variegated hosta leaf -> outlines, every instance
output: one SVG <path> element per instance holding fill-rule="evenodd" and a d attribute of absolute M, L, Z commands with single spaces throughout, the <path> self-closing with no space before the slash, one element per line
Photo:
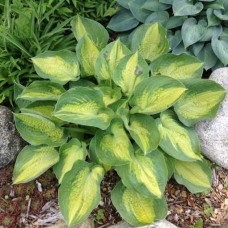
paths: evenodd
<path fill-rule="evenodd" d="M 130 97 L 132 94 L 135 87 L 138 83 L 144 79 L 149 77 L 149 68 L 147 62 L 140 56 L 138 52 L 136 52 L 133 54 L 128 55 L 121 59 L 114 72 L 113 81 L 114 79 L 115 84 L 116 84 L 121 87 L 122 91 L 128 96 Z"/>
<path fill-rule="evenodd" d="M 131 98 L 130 103 L 133 108 L 131 109 L 131 113 L 136 113 L 155 114 L 165 110 L 172 106 L 176 102 L 186 89 L 182 83 L 177 80 L 170 77 L 165 76 L 161 77 L 159 76 L 155 76 L 149 78 L 142 81 L 136 86 L 133 97 Z"/>
<path fill-rule="evenodd" d="M 203 63 L 201 62 L 196 58 L 192 56 L 185 54 L 178 55 L 170 54 L 165 54 L 158 58 L 154 61 L 151 64 L 151 69 L 152 75 L 163 75 L 171 77 L 180 80 L 180 79 L 197 78 L 201 78 L 203 70 Z"/>
<path fill-rule="evenodd" d="M 100 194 L 100 183 L 104 175 L 104 170 L 101 166 L 97 165 L 93 165 L 88 163 L 84 161 L 77 161 L 74 165 L 72 169 L 64 176 L 62 183 L 59 189 L 59 196 L 58 196 L 61 213 L 62 213 L 66 222 L 69 227 L 72 225 L 79 224 L 89 216 L 93 209 L 97 207 L 101 199 Z"/>
<path fill-rule="evenodd" d="M 76 51 L 78 59 L 81 65 L 81 67 L 82 73 L 81 71 L 82 76 L 90 76 L 95 75 L 95 63 L 97 58 L 99 54 L 99 51 L 97 47 L 90 37 L 89 38 L 86 34 L 83 38 L 81 38 L 76 47 Z"/>
<path fill-rule="evenodd" d="M 134 226 L 140 226 L 150 224 L 157 220 L 164 219 L 166 216 L 168 211 L 166 202 L 165 198 L 159 199 L 155 199 L 151 197 L 146 197 L 143 195 L 132 189 L 126 188 L 120 181 L 113 190 L 111 194 L 111 199 L 113 204 L 123 219 L 127 221 L 130 224 Z"/>
<path fill-rule="evenodd" d="M 142 114 L 133 114 L 135 115 L 130 115 L 130 122 L 128 131 L 129 131 L 131 136 L 135 141 L 141 149 L 145 155 L 151 152 L 157 148 L 159 144 L 160 140 L 160 134 L 157 128 L 155 120 L 150 116 Z"/>
<path fill-rule="evenodd" d="M 122 181 L 125 186 L 136 191 L 141 194 L 145 196 L 158 198 L 162 198 L 167 183 L 168 177 L 168 172 L 166 164 L 164 157 L 160 151 L 156 150 L 147 156 L 141 155 L 136 154 L 132 161 L 128 164 L 116 167 L 116 170 Z"/>
<path fill-rule="evenodd" d="M 107 86 L 99 86 L 95 87 L 95 89 L 101 92 L 103 97 L 103 99 L 105 106 L 107 106 L 115 102 L 121 98 L 122 96 L 120 88 L 117 87 L 113 89 L 111 87 Z"/>
<path fill-rule="evenodd" d="M 183 95 L 177 102 L 174 107 L 177 114 L 180 120 L 187 126 L 191 126 L 198 122 L 198 121 L 215 117 L 219 107 L 219 105 L 224 98 L 226 94 L 224 88 L 215 82 L 210 80 L 204 80 L 197 79 L 193 80 L 188 80 L 184 83 L 188 89 Z"/>
<path fill-rule="evenodd" d="M 206 161 L 206 160 L 191 162 L 185 162 L 176 160 L 175 165 L 175 171 L 174 176 L 177 182 L 187 187 L 188 190 L 193 193 L 196 193 L 205 191 L 210 190 L 211 186 L 212 178 L 211 170 Z"/>
<path fill-rule="evenodd" d="M 89 147 L 89 153 L 91 161 L 100 165 L 106 170 L 104 171 L 107 171 L 111 169 L 111 166 L 107 165 L 103 163 L 102 162 L 98 157 L 96 151 L 96 137 L 93 137 L 90 142 Z"/>
<path fill-rule="evenodd" d="M 40 115 L 28 113 L 15 113 L 14 116 L 15 123 L 18 131 L 23 139 L 33 145 L 39 145 L 43 144 L 51 146 L 60 146 L 66 142 L 67 138 L 67 136 L 64 131 L 63 128 L 56 126 L 54 122 Z"/>
<path fill-rule="evenodd" d="M 103 100 L 102 93 L 99 91 L 92 88 L 86 87 L 82 87 L 78 86 L 73 88 L 69 90 L 61 96 L 57 103 L 55 108 L 54 115 L 60 119 L 70 122 L 83 125 L 97 127 L 102 129 L 106 129 L 109 125 L 112 118 L 113 113 L 111 109 L 105 107 Z"/>
<path fill-rule="evenodd" d="M 179 122 L 178 119 L 175 114 L 172 110 L 168 110 L 160 114 L 160 120 L 157 120 L 158 128 L 160 132 L 161 137 L 160 146 L 164 151 L 165 152 L 171 156 L 179 160 L 187 161 L 191 161 L 200 160 L 200 145 L 198 137 L 194 129 L 192 128 L 186 127 Z"/>
<path fill-rule="evenodd" d="M 109 38 L 109 35 L 106 29 L 99 23 L 93 20 L 79 16 L 78 14 L 72 21 L 71 24 L 73 32 L 78 42 L 86 35 L 88 35 L 95 44 L 96 46 L 100 48 L 104 47 L 107 43 Z"/>
<path fill-rule="evenodd" d="M 96 61 L 95 68 L 96 76 L 97 76 L 99 80 L 108 80 L 113 79 L 113 73 L 120 60 L 125 56 L 130 54 L 131 52 L 126 46 L 121 43 L 119 39 L 117 39 L 117 40 L 108 44 L 100 53 Z"/>
<path fill-rule="evenodd" d="M 36 178 L 42 174 L 46 171 L 52 166 L 57 163 L 59 159 L 59 155 L 57 151 L 52 147 L 48 146 L 42 146 L 25 146 L 21 151 L 17 157 L 17 159 L 14 167 L 13 178 L 13 183 L 16 184 L 22 183 L 26 183 Z"/>
<path fill-rule="evenodd" d="M 60 155 L 60 159 L 59 161 L 53 168 L 55 174 L 58 179 L 58 182 L 61 183 L 66 173 L 71 170 L 75 162 L 79 160 L 85 160 L 87 154 L 86 145 L 85 143 L 79 141 L 78 139 L 74 138 L 67 143 L 61 146 L 59 151 Z"/>
<path fill-rule="evenodd" d="M 51 120 L 58 124 L 61 124 L 65 122 L 57 118 L 52 114 L 54 110 L 56 102 L 54 101 L 36 101 L 34 102 L 33 102 L 27 106 L 25 107 L 27 108 L 22 108 L 20 109 L 22 113 L 30 113 L 40 115 L 50 119 Z"/>
<path fill-rule="evenodd" d="M 37 56 L 32 58 L 32 61 L 34 65 L 36 71 L 39 76 L 45 79 L 49 79 L 54 82 L 65 85 L 68 81 L 71 81 L 78 80 L 79 78 L 80 72 L 79 65 L 77 59 L 76 54 L 67 50 L 63 50 L 59 51 L 47 51 L 38 55 Z"/>
<path fill-rule="evenodd" d="M 175 169 L 175 159 L 167 154 L 160 148 L 158 148 L 157 151 L 163 154 L 164 158 L 165 158 L 166 164 L 168 171 L 168 180 L 173 176 Z"/>
<path fill-rule="evenodd" d="M 21 94 L 17 97 L 19 98 L 31 101 L 45 100 L 58 100 L 58 99 L 61 95 L 61 94 L 65 92 L 64 88 L 60 85 L 56 83 L 48 81 L 33 81 L 29 86 L 25 87 Z"/>
<path fill-rule="evenodd" d="M 100 160 L 105 164 L 112 166 L 117 166 L 129 163 L 131 161 L 133 152 L 133 148 L 131 143 L 123 127 L 123 125 L 120 121 L 116 120 L 117 121 L 114 120 L 106 131 L 97 131 L 96 136 L 95 134 L 96 140 L 96 153 L 99 159 Z"/>
<path fill-rule="evenodd" d="M 158 23 L 152 24 L 151 25 L 150 23 L 139 26 L 133 35 L 131 45 L 132 50 L 135 51 L 139 50 L 140 53 L 144 59 L 152 61 L 161 55 L 168 52 L 169 50 L 169 45 L 168 41 L 166 37 L 166 29 L 159 24 Z"/>

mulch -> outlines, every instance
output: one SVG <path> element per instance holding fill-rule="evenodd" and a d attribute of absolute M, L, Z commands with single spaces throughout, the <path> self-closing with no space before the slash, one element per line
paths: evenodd
<path fill-rule="evenodd" d="M 35 181 L 23 185 L 11 186 L 13 167 L 14 166 L 10 165 L 0 170 L 0 225 L 4 224 L 4 227 L 28 227 L 32 228 L 39 227 L 46 227 L 53 224 L 59 223 L 62 219 L 57 203 L 57 195 L 58 183 L 51 171 L 47 172 Z M 211 191 L 203 194 L 192 194 L 184 187 L 179 185 L 173 179 L 169 182 L 166 188 L 165 194 L 168 204 L 168 215 L 166 219 L 181 228 L 199 228 L 220 227 L 225 224 L 228 224 L 228 170 L 219 167 L 213 168 L 213 182 Z M 101 186 L 101 193 L 102 199 L 98 207 L 94 210 L 92 214 L 95 221 L 95 227 L 108 227 L 121 221 L 121 217 L 112 205 L 110 198 L 110 194 L 115 185 L 120 180 L 114 171 L 109 171 L 105 176 Z"/>

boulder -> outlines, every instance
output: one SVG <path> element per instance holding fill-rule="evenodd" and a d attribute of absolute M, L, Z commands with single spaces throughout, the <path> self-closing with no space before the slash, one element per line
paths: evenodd
<path fill-rule="evenodd" d="M 11 162 L 22 148 L 23 144 L 22 142 L 23 142 L 17 131 L 13 122 L 13 117 L 12 113 L 8 108 L 4 106 L 0 106 L 0 168 L 4 167 L 5 166 Z"/>
<path fill-rule="evenodd" d="M 222 103 L 215 119 L 211 120 L 203 121 L 199 122 L 195 127 L 200 139 L 201 145 L 201 150 L 204 155 L 217 164 L 227 169 L 228 169 L 228 96 L 227 94 L 225 98 Z M 228 94 L 228 67 L 224 68 L 221 68 L 214 71 L 209 78 L 210 79 L 215 81 L 224 87 L 227 93 Z"/>

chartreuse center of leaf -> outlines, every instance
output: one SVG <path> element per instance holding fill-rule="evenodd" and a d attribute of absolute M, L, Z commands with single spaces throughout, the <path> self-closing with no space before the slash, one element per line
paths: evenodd
<path fill-rule="evenodd" d="M 97 165 L 90 164 L 86 162 L 82 161 L 77 161 L 69 172 L 67 172 L 62 181 L 62 183 L 59 189 L 59 199 L 60 209 L 68 226 L 81 223 L 85 219 L 87 218 L 92 211 L 99 203 L 101 198 L 100 193 L 100 184 L 102 179 L 104 175 L 104 170 L 101 166 Z"/>
<path fill-rule="evenodd" d="M 142 113 L 150 115 L 159 113 L 171 107 L 179 98 L 183 94 L 186 89 L 184 85 L 179 81 L 170 77 L 165 76 L 161 77 L 159 76 L 155 76 L 143 80 L 135 88 L 133 96 L 130 100 L 130 105 L 132 106 L 131 113 Z"/>
<path fill-rule="evenodd" d="M 109 125 L 112 118 L 113 112 L 111 109 L 105 107 L 103 100 L 102 93 L 94 88 L 82 87 L 78 86 L 71 89 L 64 93 L 60 98 L 57 103 L 55 108 L 54 115 L 60 119 L 70 122 L 83 125 L 97 127 L 101 129 L 106 129 Z"/>
<path fill-rule="evenodd" d="M 117 209 L 123 219 L 127 221 L 130 224 L 134 226 L 140 226 L 150 224 L 157 220 L 165 218 L 167 214 L 167 206 L 166 202 L 164 198 L 160 199 L 155 199 L 151 197 L 146 197 L 142 194 L 141 194 L 134 190 L 129 188 L 126 188 L 120 181 L 113 190 L 111 194 L 111 199 L 113 204 Z"/>
<path fill-rule="evenodd" d="M 19 154 L 16 160 L 15 167 L 14 165 L 13 179 L 13 183 L 16 184 L 22 183 L 26 183 L 36 178 L 42 174 L 59 161 L 59 155 L 57 150 L 52 147 L 48 146 L 44 146 L 42 145 L 40 146 L 25 146 Z"/>

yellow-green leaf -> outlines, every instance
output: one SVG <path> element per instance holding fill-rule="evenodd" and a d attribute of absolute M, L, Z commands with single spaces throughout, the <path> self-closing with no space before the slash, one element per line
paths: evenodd
<path fill-rule="evenodd" d="M 33 145 L 39 145 L 43 144 L 51 146 L 60 146 L 66 142 L 67 138 L 67 136 L 64 131 L 63 128 L 59 127 L 52 121 L 40 115 L 29 113 L 14 113 L 14 118 L 17 129 L 19 132 L 22 138 L 28 142 Z"/>
<path fill-rule="evenodd" d="M 62 183 L 59 189 L 59 196 L 58 196 L 61 213 L 62 213 L 67 224 L 69 226 L 81 223 L 84 220 L 89 216 L 93 209 L 97 207 L 101 199 L 100 194 L 100 183 L 103 177 L 104 173 L 104 169 L 97 165 L 92 166 L 92 165 L 87 163 L 83 161 L 77 161 L 74 165 L 72 169 L 64 176 Z"/>
<path fill-rule="evenodd" d="M 141 149 L 145 155 L 151 152 L 157 148 L 159 144 L 160 140 L 160 134 L 156 125 L 156 123 L 152 116 L 141 114 L 132 114 L 134 115 L 130 115 L 130 120 L 129 127 L 128 131 L 129 131 L 131 136 L 135 141 Z"/>
<path fill-rule="evenodd" d="M 133 148 L 131 143 L 124 129 L 123 124 L 120 122 L 122 121 L 114 120 L 106 131 L 97 131 L 96 136 L 95 134 L 96 140 L 96 152 L 99 159 L 100 160 L 105 164 L 112 166 L 117 166 L 129 163 L 131 161 L 133 152 Z"/>
<path fill-rule="evenodd" d="M 131 96 L 135 87 L 138 83 L 144 79 L 149 77 L 149 68 L 147 62 L 140 56 L 138 52 L 136 52 L 133 54 L 128 55 L 121 59 L 114 72 L 113 81 L 114 79 L 115 84 L 116 84 L 121 87 L 122 91 L 128 96 Z"/>
<path fill-rule="evenodd" d="M 99 54 L 99 51 L 97 47 L 91 39 L 86 35 L 77 43 L 76 50 L 77 56 L 81 66 L 81 71 L 82 76 L 90 76 L 95 75 L 95 66 L 96 60 Z"/>
<path fill-rule="evenodd" d="M 141 194 L 145 196 L 158 198 L 162 198 L 167 183 L 168 177 L 168 171 L 166 165 L 165 159 L 161 152 L 157 150 L 146 156 L 136 154 L 132 161 L 128 164 L 116 167 L 116 170 L 122 181 L 125 186 L 136 191 Z"/>
<path fill-rule="evenodd" d="M 176 79 L 181 80 L 179 79 L 197 78 L 201 78 L 203 70 L 203 63 L 200 61 L 195 57 L 185 54 L 176 55 L 172 54 L 164 54 L 151 63 L 151 69 L 152 75 L 162 75 L 169 76 Z"/>
<path fill-rule="evenodd" d="M 73 32 L 78 42 L 86 35 L 88 35 L 92 40 L 95 44 L 96 46 L 101 48 L 105 46 L 107 44 L 109 37 L 109 35 L 106 29 L 99 23 L 93 20 L 77 15 L 72 21 L 71 24 Z"/>
<path fill-rule="evenodd" d="M 70 81 L 74 81 L 79 79 L 80 72 L 76 54 L 67 50 L 63 50 L 59 51 L 47 51 L 38 55 L 37 56 L 32 58 L 32 61 L 34 65 L 36 71 L 39 76 L 45 79 L 50 79 L 51 81 L 56 82 L 63 85 Z"/>
<path fill-rule="evenodd" d="M 61 94 L 65 92 L 65 89 L 60 85 L 56 83 L 48 81 L 33 81 L 29 86 L 25 87 L 21 94 L 16 98 L 18 99 L 22 99 L 31 101 L 46 100 L 44 101 L 50 100 L 48 101 L 55 100 L 53 101 L 58 100 L 58 99 L 61 95 Z"/>
<path fill-rule="evenodd" d="M 131 107 L 132 105 L 131 113 L 155 114 L 165 110 L 172 106 L 179 98 L 183 94 L 186 89 L 182 83 L 177 80 L 170 77 L 164 76 L 162 77 L 156 76 L 145 79 L 138 84 L 135 89 L 134 94 L 130 101 Z"/>
<path fill-rule="evenodd" d="M 71 170 L 75 162 L 79 160 L 84 160 L 86 156 L 87 152 L 86 148 L 86 144 L 82 142 L 75 138 L 73 138 L 67 143 L 61 146 L 59 151 L 60 155 L 60 159 L 59 161 L 53 168 L 55 174 L 58 179 L 58 182 L 61 183 L 66 173 Z"/>
<path fill-rule="evenodd" d="M 14 168 L 13 177 L 13 183 L 16 184 L 22 183 L 26 183 L 36 178 L 42 174 L 55 164 L 57 163 L 59 159 L 59 155 L 57 151 L 52 147 L 48 146 L 25 146 L 19 154 L 16 161 Z"/>
<path fill-rule="evenodd" d="M 121 43 L 119 39 L 117 39 L 117 40 L 108 44 L 100 53 L 97 59 L 95 66 L 96 76 L 97 76 L 99 80 L 108 80 L 113 79 L 113 74 L 116 67 L 121 59 L 125 56 L 131 53 L 131 52 L 126 46 Z"/>
<path fill-rule="evenodd" d="M 167 214 L 167 206 L 165 198 L 159 199 L 155 199 L 151 197 L 146 197 L 136 191 L 132 189 L 126 188 L 120 181 L 113 190 L 111 194 L 111 199 L 113 204 L 123 219 L 133 226 L 141 226 L 153 223 L 156 220 L 164 219 Z"/>
<path fill-rule="evenodd" d="M 205 191 L 210 190 L 211 186 L 212 179 L 212 175 L 211 170 L 206 161 L 206 160 L 191 162 L 185 162 L 176 160 L 175 165 L 175 171 L 174 176 L 177 182 L 187 187 L 189 191 L 193 193 L 197 193 Z"/>
<path fill-rule="evenodd" d="M 141 26 L 137 28 L 133 35 L 131 45 L 132 50 L 135 51 L 139 50 L 139 51 L 143 58 L 147 60 L 152 61 L 157 58 L 161 55 L 168 52 L 169 50 L 169 43 L 166 37 L 167 33 L 165 28 L 159 24 L 158 23 L 154 23 L 154 24 L 149 23 L 147 24 L 141 25 Z"/>
<path fill-rule="evenodd" d="M 89 126 L 97 127 L 102 129 L 106 129 L 109 125 L 113 116 L 113 113 L 111 109 L 105 107 L 103 100 L 102 93 L 99 91 L 93 88 L 76 86 L 65 93 L 61 96 L 57 103 L 55 108 L 54 115 L 55 116 L 62 120 L 78 124 Z"/>
<path fill-rule="evenodd" d="M 191 126 L 201 120 L 214 118 L 215 117 L 221 102 L 225 97 L 226 93 L 223 87 L 211 80 L 204 80 L 197 79 L 193 80 L 188 80 L 184 82 L 184 83 L 188 89 L 178 101 L 174 107 L 177 114 L 180 120 L 187 126 Z"/>
<path fill-rule="evenodd" d="M 172 110 L 168 110 L 160 114 L 160 120 L 157 121 L 158 127 L 161 137 L 160 146 L 164 151 L 165 152 L 171 156 L 179 160 L 187 161 L 191 161 L 200 160 L 200 143 L 197 135 L 194 129 L 189 127 L 186 127 L 180 123 L 174 112 Z"/>

